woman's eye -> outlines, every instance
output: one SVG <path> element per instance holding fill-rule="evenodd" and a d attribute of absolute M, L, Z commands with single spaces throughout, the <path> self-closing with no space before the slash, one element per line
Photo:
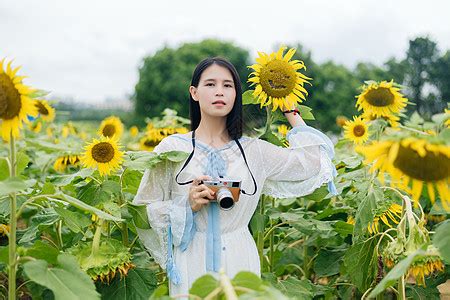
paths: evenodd
<path fill-rule="evenodd" d="M 230 84 L 226 84 L 225 87 L 234 87 Z"/>
<path fill-rule="evenodd" d="M 213 86 L 215 84 L 211 83 L 207 83 L 206 86 Z"/>

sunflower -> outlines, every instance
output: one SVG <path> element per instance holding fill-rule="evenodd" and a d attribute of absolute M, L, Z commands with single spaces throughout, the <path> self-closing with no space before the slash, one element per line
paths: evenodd
<path fill-rule="evenodd" d="M 379 232 L 380 224 L 380 220 L 389 227 L 392 228 L 392 226 L 389 221 L 389 220 L 393 222 L 394 224 L 398 224 L 400 220 L 402 211 L 402 206 L 394 203 L 395 204 L 390 205 L 388 209 L 375 216 L 373 222 L 369 224 L 368 225 L 368 230 L 370 234 L 380 233 Z"/>
<path fill-rule="evenodd" d="M 375 115 L 369 112 L 363 112 L 362 117 L 366 122 L 381 118 L 388 122 L 391 127 L 394 128 L 398 128 L 399 124 L 400 117 L 394 114 L 392 114 L 385 116 L 378 117 Z"/>
<path fill-rule="evenodd" d="M 418 285 L 425 286 L 425 277 L 435 272 L 444 272 L 444 265 L 442 261 L 439 256 L 427 256 L 426 258 L 418 262 L 414 262 L 410 267 L 408 271 L 408 276 L 414 277 Z"/>
<path fill-rule="evenodd" d="M 289 130 L 289 128 L 285 125 L 283 124 L 277 127 L 278 134 L 279 133 L 284 137 L 286 137 L 287 133 Z"/>
<path fill-rule="evenodd" d="M 29 123 L 28 128 L 29 126 L 29 129 L 35 133 L 39 133 L 42 129 L 42 123 L 39 121 L 33 123 Z"/>
<path fill-rule="evenodd" d="M 108 137 L 101 137 L 100 140 L 94 139 L 92 143 L 88 144 L 85 148 L 86 151 L 82 154 L 81 161 L 84 166 L 88 168 L 98 168 L 100 175 L 109 175 L 113 171 L 119 169 L 121 164 L 123 160 L 123 152 L 119 150 L 119 146 L 116 139 L 111 139 Z"/>
<path fill-rule="evenodd" d="M 57 159 L 54 164 L 54 169 L 59 172 L 63 172 L 68 166 L 75 166 L 79 165 L 80 161 L 80 156 L 78 155 L 65 155 L 58 158 Z"/>
<path fill-rule="evenodd" d="M 261 107 L 273 104 L 272 112 L 278 108 L 283 109 L 292 107 L 306 99 L 305 95 L 309 95 L 307 91 L 304 87 L 304 83 L 308 83 L 312 79 L 297 71 L 306 68 L 303 62 L 298 60 L 291 60 L 297 49 L 290 49 L 283 57 L 283 52 L 288 48 L 282 47 L 275 53 L 267 54 L 263 52 L 258 52 L 259 56 L 256 60 L 257 64 L 248 67 L 254 70 L 250 75 L 254 75 L 248 81 L 255 85 L 253 95 L 258 101 Z"/>
<path fill-rule="evenodd" d="M 348 118 L 344 116 L 340 115 L 336 117 L 336 125 L 340 127 L 343 127 L 348 120 Z"/>
<path fill-rule="evenodd" d="M 123 132 L 123 125 L 119 117 L 111 116 L 102 121 L 100 128 L 98 132 L 100 136 L 119 139 L 121 136 Z"/>
<path fill-rule="evenodd" d="M 17 138 L 20 134 L 20 129 L 23 128 L 23 122 L 28 123 L 29 121 L 27 115 L 37 116 L 37 110 L 34 105 L 34 101 L 31 97 L 34 90 L 22 83 L 22 79 L 26 76 L 15 76 L 21 67 L 11 68 L 12 60 L 7 64 L 6 73 L 3 67 L 6 59 L 0 60 L 0 129 L 2 137 L 5 141 L 9 141 L 11 135 Z"/>
<path fill-rule="evenodd" d="M 354 121 L 347 121 L 344 126 L 344 138 L 348 139 L 352 141 L 356 144 L 361 144 L 367 141 L 369 137 L 368 125 L 366 123 L 359 115 L 359 117 L 353 116 Z"/>
<path fill-rule="evenodd" d="M 450 201 L 450 146 L 439 144 L 431 143 L 425 138 L 408 137 L 404 138 L 399 141 L 390 140 L 384 141 L 375 141 L 370 145 L 357 147 L 355 150 L 364 155 L 366 164 L 374 162 L 370 169 L 371 172 L 379 170 L 378 178 L 384 183 L 384 171 L 392 177 L 391 186 L 397 187 L 411 194 L 416 206 L 422 193 L 423 186 L 426 185 L 428 194 L 431 201 L 435 203 L 435 193 L 434 186 L 437 189 L 443 206 L 446 210 L 449 210 L 448 204 Z"/>
<path fill-rule="evenodd" d="M 35 103 L 35 105 L 41 118 L 46 121 L 50 122 L 54 120 L 55 116 L 55 109 L 49 105 L 47 101 L 45 100 L 36 100 Z"/>
<path fill-rule="evenodd" d="M 153 151 L 154 147 L 158 145 L 160 143 L 161 139 L 153 137 L 147 134 L 147 135 L 140 139 L 140 149 L 143 150 L 149 151 Z"/>
<path fill-rule="evenodd" d="M 139 130 L 137 126 L 132 126 L 129 131 L 131 136 L 134 137 L 135 137 L 139 134 Z"/>
<path fill-rule="evenodd" d="M 1 224 L 0 222 L 0 236 L 8 236 L 8 235 L 10 231 L 10 226 L 7 224 Z"/>
<path fill-rule="evenodd" d="M 389 116 L 392 114 L 398 114 L 407 104 L 407 99 L 400 93 L 400 89 L 394 86 L 394 82 L 381 81 L 380 83 L 372 82 L 367 85 L 363 86 L 363 90 L 361 94 L 357 96 L 356 106 L 359 111 L 363 109 L 365 113 L 369 113 L 378 117 L 385 116 Z"/>

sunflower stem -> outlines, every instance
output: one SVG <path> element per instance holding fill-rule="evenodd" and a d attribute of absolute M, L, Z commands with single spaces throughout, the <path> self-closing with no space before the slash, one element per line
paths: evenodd
<path fill-rule="evenodd" d="M 404 275 L 402 275 L 399 280 L 398 285 L 398 299 L 405 300 L 406 300 L 405 283 L 405 279 Z"/>
<path fill-rule="evenodd" d="M 264 269 L 263 270 L 264 263 L 264 255 L 263 251 L 264 247 L 264 230 L 260 230 L 257 235 L 257 244 L 258 252 L 260 260 L 260 265 L 262 272 Z M 260 213 L 263 218 L 264 216 L 264 211 L 265 199 L 265 195 L 261 195 L 260 204 Z"/>
<path fill-rule="evenodd" d="M 269 259 L 270 265 L 269 263 L 270 272 L 273 272 L 274 253 L 274 231 L 273 229 L 270 233 L 270 244 Z M 276 207 L 275 206 L 275 200 L 273 197 L 271 200 L 272 208 Z M 270 222 L 271 227 L 273 228 L 274 224 L 274 222 L 272 219 Z"/>
<path fill-rule="evenodd" d="M 103 221 L 104 220 L 99 218 L 97 225 L 96 223 L 96 228 L 92 244 L 92 250 L 91 255 L 93 256 L 98 252 L 100 244 L 102 229 Z"/>
<path fill-rule="evenodd" d="M 17 260 L 16 249 L 16 228 L 17 224 L 16 207 L 16 193 L 12 193 L 10 196 L 10 221 L 9 244 L 9 254 L 8 277 L 8 294 L 9 300 L 16 300 L 16 264 Z M 16 176 L 16 153 L 15 140 L 11 130 L 10 137 L 10 177 L 13 178 Z"/>
<path fill-rule="evenodd" d="M 124 246 L 128 247 L 129 243 L 128 230 L 127 222 L 125 220 L 122 224 L 121 229 L 122 239 Z M 122 207 L 125 202 L 124 196 L 123 193 L 123 176 L 125 172 L 126 168 L 125 168 L 120 176 L 120 181 L 119 179 L 120 185 L 120 191 L 118 201 L 119 201 L 119 205 Z"/>

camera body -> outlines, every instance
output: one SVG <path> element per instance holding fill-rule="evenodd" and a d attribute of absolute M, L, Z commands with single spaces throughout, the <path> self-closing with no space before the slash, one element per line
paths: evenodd
<path fill-rule="evenodd" d="M 226 210 L 230 210 L 239 199 L 241 186 L 241 181 L 226 179 L 222 178 L 218 180 L 203 181 L 203 183 L 215 193 L 215 198 L 211 201 L 217 201 L 221 209 Z"/>

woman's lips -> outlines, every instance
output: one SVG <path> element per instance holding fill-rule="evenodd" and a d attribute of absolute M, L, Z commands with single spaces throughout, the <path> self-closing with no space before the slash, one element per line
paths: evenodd
<path fill-rule="evenodd" d="M 213 105 L 223 105 L 221 106 L 226 105 L 224 101 L 217 101 L 213 102 Z"/>

